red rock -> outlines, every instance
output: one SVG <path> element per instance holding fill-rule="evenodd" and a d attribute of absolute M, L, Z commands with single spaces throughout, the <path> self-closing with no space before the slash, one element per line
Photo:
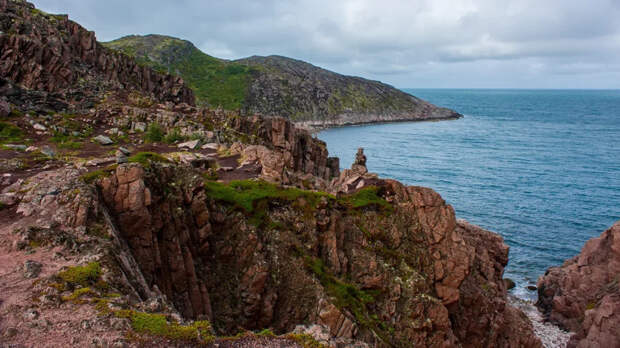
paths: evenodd
<path fill-rule="evenodd" d="M 539 297 L 537 305 L 543 312 L 548 319 L 576 333 L 569 341 L 568 347 L 613 347 L 620 346 L 620 295 L 618 283 L 618 276 L 620 272 L 620 222 L 616 222 L 611 228 L 602 233 L 599 237 L 589 240 L 584 246 L 580 254 L 573 258 L 566 261 L 562 266 L 550 268 L 539 280 L 537 285 Z"/>

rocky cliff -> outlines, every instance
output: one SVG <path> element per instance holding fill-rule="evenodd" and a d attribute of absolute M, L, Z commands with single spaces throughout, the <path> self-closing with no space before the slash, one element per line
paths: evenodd
<path fill-rule="evenodd" d="M 115 51 L 105 48 L 97 42 L 94 33 L 86 30 L 78 24 L 69 20 L 67 15 L 52 15 L 44 13 L 25 1 L 13 0 L 0 0 L 0 76 L 26 88 L 46 92 L 76 94 L 74 98 L 80 99 L 80 91 L 90 89 L 97 91 L 111 87 L 142 91 L 159 100 L 166 101 L 193 103 L 193 92 L 184 85 L 182 79 L 175 76 L 159 74 L 149 68 L 139 65 L 133 60 Z"/>
<path fill-rule="evenodd" d="M 240 109 L 245 114 L 277 115 L 291 119 L 301 126 L 315 128 L 377 122 L 429 120 L 461 118 L 461 115 L 451 110 L 441 108 L 382 83 L 361 78 L 341 75 L 301 61 L 280 56 L 259 57 L 255 56 L 234 61 L 224 61 L 204 54 L 187 41 L 159 35 L 129 36 L 103 44 L 137 58 L 143 64 L 154 67 L 159 70 L 177 74 L 187 80 L 200 100 L 213 107 L 222 106 L 228 109 Z"/>
<path fill-rule="evenodd" d="M 589 240 L 584 246 L 580 254 L 568 260 L 561 267 L 552 267 L 538 281 L 539 299 L 537 305 L 550 320 L 575 333 L 571 338 L 568 347 L 620 347 L 620 292 L 619 288 L 620 276 L 620 222 L 618 222 L 600 236 Z"/>
<path fill-rule="evenodd" d="M 11 44 L 0 85 L 0 343 L 30 347 L 85 346 L 315 347 L 541 347 L 526 317 L 508 304 L 502 275 L 509 250 L 498 235 L 455 219 L 454 210 L 432 189 L 406 185 L 367 172 L 365 156 L 361 148 L 351 169 L 340 170 L 338 158 L 328 157 L 326 145 L 284 118 L 253 116 L 192 106 L 191 93 L 178 79 L 140 67 L 128 57 L 100 53 L 93 36 L 72 22 L 41 13 L 24 1 L 1 1 L 3 23 L 22 23 L 0 37 L 1 44 L 33 41 L 33 45 Z M 98 65 L 88 60 L 95 56 L 101 59 L 119 59 L 120 65 Z M 83 51 L 84 41 L 70 38 L 81 37 L 95 46 Z M 47 49 L 59 48 L 58 55 L 46 56 Z"/>

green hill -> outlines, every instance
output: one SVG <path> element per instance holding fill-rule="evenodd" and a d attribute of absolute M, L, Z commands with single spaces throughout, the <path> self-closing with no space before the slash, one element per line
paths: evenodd
<path fill-rule="evenodd" d="M 457 118 L 462 116 L 451 110 L 438 107 L 383 83 L 366 79 L 338 74 L 302 61 L 280 56 L 254 56 L 234 61 L 219 59 L 205 54 L 188 41 L 161 35 L 128 36 L 103 44 L 110 48 L 118 50 L 157 70 L 181 76 L 194 91 L 199 104 L 234 110 L 239 109 L 245 114 L 261 113 L 259 114 L 283 116 L 309 127 L 319 128 L 340 125 L 379 122 Z"/>
<path fill-rule="evenodd" d="M 132 35 L 109 42 L 102 43 L 104 46 L 121 51 L 130 56 L 135 58 L 138 62 L 152 67 L 159 71 L 178 75 L 182 77 L 189 87 L 193 89 L 198 102 L 215 107 L 220 106 L 229 110 L 239 109 L 243 107 L 251 75 L 255 69 L 244 65 L 216 58 L 205 54 L 188 41 L 161 35 L 136 36 Z"/>

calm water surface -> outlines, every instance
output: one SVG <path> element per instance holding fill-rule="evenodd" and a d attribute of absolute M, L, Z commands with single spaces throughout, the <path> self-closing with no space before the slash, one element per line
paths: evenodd
<path fill-rule="evenodd" d="M 586 240 L 598 235 L 620 218 L 620 91 L 534 90 L 430 90 L 416 89 L 405 91 L 436 104 L 451 108 L 465 115 L 463 119 L 452 121 L 384 124 L 330 129 L 319 133 L 318 137 L 327 142 L 330 154 L 340 157 L 342 167 L 350 167 L 357 147 L 365 147 L 368 169 L 384 177 L 394 178 L 407 184 L 427 186 L 436 190 L 455 208 L 457 216 L 501 234 L 511 248 L 510 261 L 504 275 L 517 281 L 516 295 L 533 297 L 524 287 L 534 282 L 550 266 L 559 264 L 578 253 Z"/>

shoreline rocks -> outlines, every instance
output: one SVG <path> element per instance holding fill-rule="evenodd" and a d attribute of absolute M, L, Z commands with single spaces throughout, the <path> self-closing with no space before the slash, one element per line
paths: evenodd
<path fill-rule="evenodd" d="M 619 288 L 620 276 L 620 220 L 596 238 L 590 239 L 584 246 L 580 254 L 566 261 L 562 266 L 550 268 L 538 281 L 538 292 L 539 298 L 537 305 L 547 319 L 575 333 L 569 342 L 568 347 L 620 347 L 620 292 Z"/>

